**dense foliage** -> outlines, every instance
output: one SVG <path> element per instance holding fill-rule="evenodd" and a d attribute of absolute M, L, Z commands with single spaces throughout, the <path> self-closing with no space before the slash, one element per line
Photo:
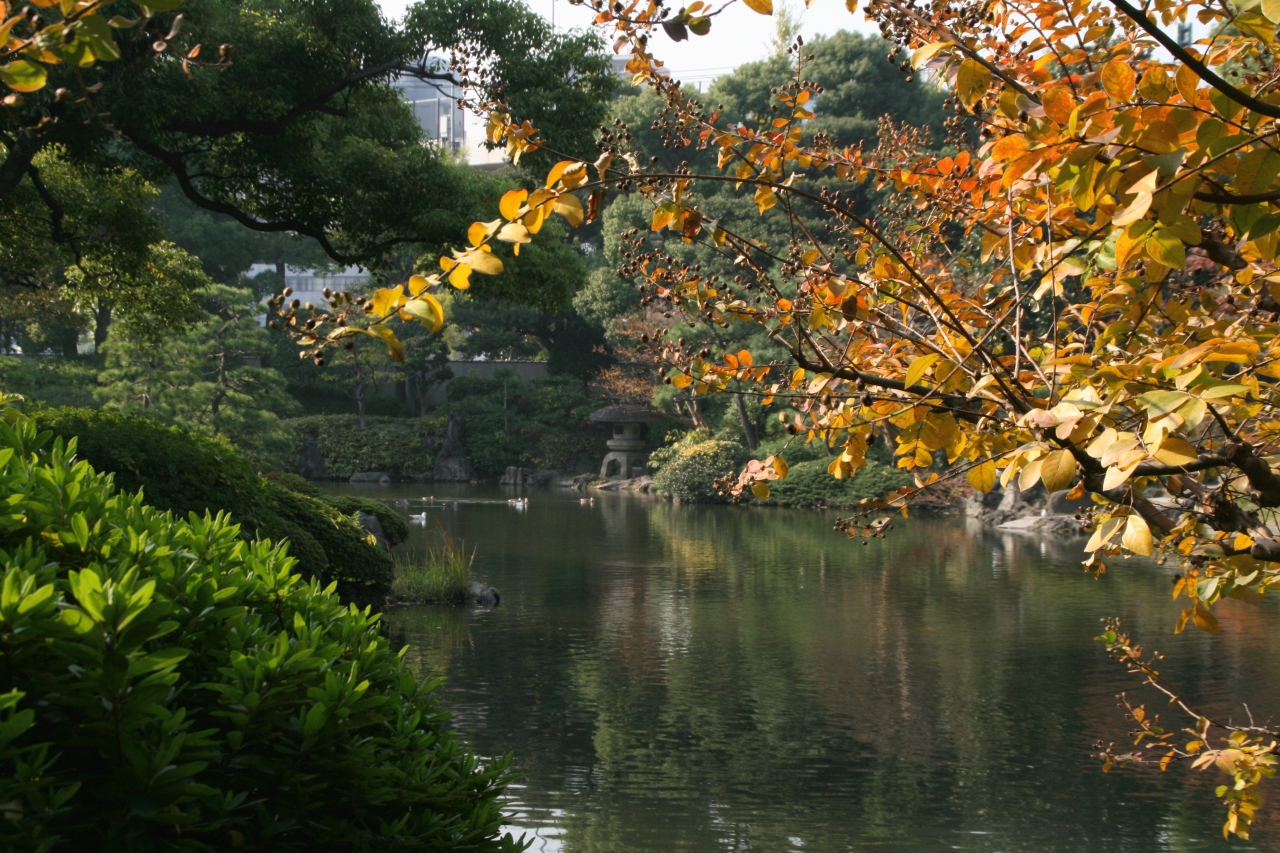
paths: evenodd
<path fill-rule="evenodd" d="M 655 470 L 654 485 L 658 493 L 666 498 L 694 502 L 724 501 L 725 497 L 716 486 L 716 482 L 734 473 L 746 455 L 745 448 L 735 442 L 713 439 L 706 430 L 692 430 L 671 444 L 657 449 L 650 454 L 649 466 Z"/>
<path fill-rule="evenodd" d="M 0 604 L 0 630 L 7 650 L 0 668 L 0 796 L 6 804 L 0 835 L 7 847 L 47 850 L 87 847 L 136 850 L 236 848 L 288 850 L 427 849 L 516 850 L 509 836 L 497 839 L 505 764 L 483 767 L 457 745 L 430 696 L 431 683 L 419 684 L 377 628 L 376 617 L 342 604 L 333 592 L 294 573 L 284 548 L 266 541 L 246 542 L 225 515 L 180 519 L 152 508 L 74 457 L 75 444 L 48 440 L 29 419 L 0 421 L 0 555 L 4 572 Z"/>
<path fill-rule="evenodd" d="M 355 516 L 361 511 L 378 516 L 393 545 L 405 537 L 404 521 L 391 520 L 392 511 L 374 501 L 358 502 L 299 492 L 295 483 L 259 479 L 251 463 L 224 439 L 213 439 L 110 410 L 56 409 L 39 411 L 40 423 L 60 439 L 77 439 L 79 455 L 100 470 L 112 473 L 119 487 L 130 492 L 141 490 L 150 505 L 180 516 L 225 512 L 248 533 L 274 539 L 289 539 L 300 571 L 323 582 L 340 581 L 344 594 L 358 596 L 390 585 L 392 569 L 390 556 L 371 542 Z"/>
<path fill-rule="evenodd" d="M 358 472 L 382 472 L 401 480 L 425 479 L 433 469 L 436 451 L 443 439 L 446 418 L 436 415 L 418 419 L 367 417 L 362 428 L 357 415 L 319 415 L 285 421 L 294 443 L 293 452 L 287 464 L 296 471 L 301 463 L 300 456 L 312 441 L 323 461 L 325 477 L 344 480 Z M 317 477 L 321 472 L 308 469 L 307 474 Z"/>
<path fill-rule="evenodd" d="M 561 376 L 527 382 L 512 377 L 487 379 L 459 376 L 448 387 L 448 402 L 440 413 L 459 412 L 465 419 L 465 441 L 468 457 L 478 473 L 487 476 L 498 475 L 508 466 L 566 471 L 591 470 L 605 453 L 606 430 L 588 421 L 589 414 L 602 407 L 580 380 Z"/>

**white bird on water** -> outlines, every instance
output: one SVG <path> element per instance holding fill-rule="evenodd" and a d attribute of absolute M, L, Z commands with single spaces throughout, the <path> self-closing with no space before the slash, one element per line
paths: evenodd
<path fill-rule="evenodd" d="M 528 508 L 528 498 L 517 498 L 515 499 L 509 499 L 508 503 L 514 508 L 522 511 Z"/>
<path fill-rule="evenodd" d="M 410 514 L 409 518 L 411 522 L 422 524 L 426 523 L 427 514 L 424 512 L 417 514 Z"/>

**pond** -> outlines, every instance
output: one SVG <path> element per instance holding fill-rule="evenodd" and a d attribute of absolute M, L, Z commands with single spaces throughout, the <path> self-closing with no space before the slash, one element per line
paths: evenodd
<path fill-rule="evenodd" d="M 421 675 L 441 678 L 440 695 L 469 745 L 484 757 L 512 753 L 519 774 L 506 802 L 509 829 L 530 836 L 534 850 L 591 853 L 750 851 L 979 851 L 983 853 L 1268 850 L 1280 847 L 1280 810 L 1268 809 L 1252 843 L 1223 841 L 1213 773 L 1120 770 L 1104 775 L 1091 755 L 1097 742 L 1124 742 L 1128 728 L 1115 698 L 1124 689 L 1159 707 L 1093 640 L 1103 616 L 1116 615 L 1145 643 L 1168 653 L 1166 672 L 1191 695 L 1227 717 L 1243 713 L 1228 697 L 1246 700 L 1259 721 L 1280 712 L 1280 623 L 1274 607 L 1223 604 L 1221 635 L 1171 634 L 1180 606 L 1170 599 L 1173 567 L 1119 560 L 1097 581 L 1080 568 L 1082 539 L 1003 535 L 958 518 L 912 519 L 865 546 L 832 531 L 835 513 L 672 504 L 631 497 L 534 490 L 524 512 L 507 505 L 508 494 L 496 488 L 428 486 L 364 488 L 358 493 L 389 499 L 435 495 L 427 519 L 475 547 L 475 575 L 501 590 L 505 602 L 494 611 L 444 607 L 397 608 L 387 612 L 388 629 Z"/>

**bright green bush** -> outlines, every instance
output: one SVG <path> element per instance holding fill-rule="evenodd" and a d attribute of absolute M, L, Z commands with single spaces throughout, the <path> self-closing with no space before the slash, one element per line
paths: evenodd
<path fill-rule="evenodd" d="M 334 851 L 433 850 L 515 851 L 520 845 L 498 834 L 501 821 L 497 800 L 507 779 L 504 761 L 484 768 L 455 741 L 426 684 L 419 684 L 379 631 L 376 617 L 341 603 L 334 592 L 295 574 L 285 548 L 266 541 L 246 542 L 226 516 L 180 519 L 145 505 L 140 495 L 116 491 L 110 477 L 73 458 L 74 446 L 37 434 L 33 421 L 0 422 L 0 627 L 5 653 L 0 659 L 0 842 L 5 849 L 166 851 L 230 849 Z"/>
<path fill-rule="evenodd" d="M 294 466 L 305 435 L 313 436 L 329 474 L 333 478 L 346 480 L 354 473 L 374 471 L 384 472 L 397 479 L 409 480 L 427 478 L 433 470 L 436 451 L 442 442 L 447 418 L 440 416 L 412 419 L 368 416 L 363 430 L 356 415 L 317 415 L 284 421 L 284 426 L 292 434 L 294 445 Z"/>
<path fill-rule="evenodd" d="M 654 477 L 655 490 L 664 497 L 695 502 L 711 502 L 725 499 L 715 487 L 715 480 L 734 473 L 745 457 L 745 449 L 738 443 L 710 438 L 705 430 L 694 430 L 675 443 L 655 451 L 650 455 L 649 466 L 656 469 Z"/>

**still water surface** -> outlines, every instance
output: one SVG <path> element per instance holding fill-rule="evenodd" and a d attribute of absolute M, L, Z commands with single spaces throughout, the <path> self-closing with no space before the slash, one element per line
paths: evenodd
<path fill-rule="evenodd" d="M 1226 697 L 1243 697 L 1259 719 L 1280 718 L 1280 622 L 1273 606 L 1224 606 L 1222 635 L 1170 634 L 1179 609 L 1170 598 L 1172 569 L 1130 560 L 1096 581 L 1079 568 L 1081 540 L 1002 535 L 954 518 L 902 522 L 885 539 L 863 547 L 831 531 L 834 515 L 819 512 L 694 506 L 612 495 L 583 506 L 578 492 L 534 491 L 527 512 L 513 510 L 497 488 L 429 486 L 366 488 L 359 493 L 391 499 L 432 494 L 459 504 L 427 510 L 429 520 L 476 547 L 475 574 L 505 594 L 496 611 L 441 607 L 398 608 L 387 613 L 389 629 L 422 675 L 443 678 L 440 694 L 467 742 L 483 756 L 513 753 L 517 781 L 506 804 L 510 830 L 530 836 L 534 850 L 573 853 L 707 853 L 714 851 L 963 851 L 1006 853 L 1280 850 L 1280 809 L 1269 809 L 1252 843 L 1223 842 L 1211 775 L 1124 770 L 1103 775 L 1090 755 L 1096 741 L 1123 741 L 1127 729 L 1114 695 L 1136 685 L 1093 643 L 1102 616 L 1116 614 L 1142 639 L 1170 654 L 1166 670 L 1193 695 L 1225 715 L 1241 713 Z"/>

